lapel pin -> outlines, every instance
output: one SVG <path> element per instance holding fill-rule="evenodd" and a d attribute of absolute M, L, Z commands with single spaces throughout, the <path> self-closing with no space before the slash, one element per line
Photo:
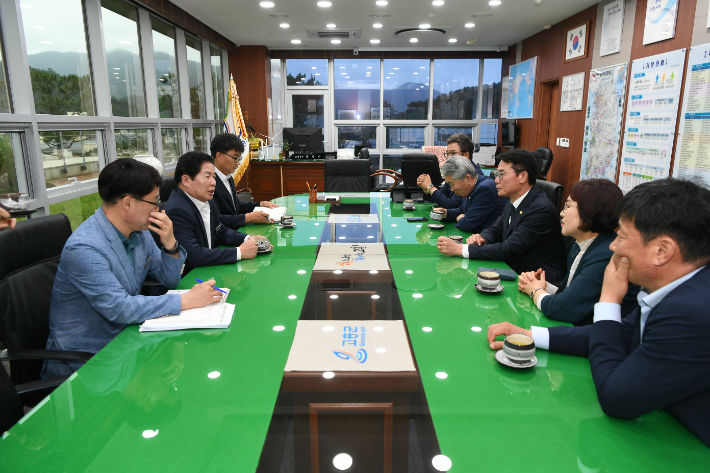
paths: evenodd
<path fill-rule="evenodd" d="M 520 211 L 520 215 L 521 214 L 524 212 Z"/>

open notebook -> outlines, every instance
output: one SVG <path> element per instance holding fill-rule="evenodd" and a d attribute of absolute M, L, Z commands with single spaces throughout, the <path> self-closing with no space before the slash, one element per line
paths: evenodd
<path fill-rule="evenodd" d="M 176 315 L 167 315 L 148 320 L 143 323 L 140 328 L 140 332 L 155 331 L 182 330 L 188 329 L 209 328 L 227 328 L 230 326 L 234 312 L 235 306 L 225 302 L 228 294 L 224 294 L 222 298 L 219 302 L 200 308 L 182 310 L 180 314 Z M 189 290 L 170 290 L 167 294 L 183 294 L 189 292 Z M 223 289 L 228 293 L 230 289 Z"/>
<path fill-rule="evenodd" d="M 264 207 L 256 207 L 254 210 L 256 213 L 257 211 L 267 213 L 272 221 L 280 221 L 281 217 L 286 214 L 287 208 L 285 207 L 278 207 L 271 209 Z"/>

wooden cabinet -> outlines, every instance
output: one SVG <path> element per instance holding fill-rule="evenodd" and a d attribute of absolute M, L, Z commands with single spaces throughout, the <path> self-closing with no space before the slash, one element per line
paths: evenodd
<path fill-rule="evenodd" d="M 324 189 L 324 162 L 306 162 L 250 161 L 249 182 L 255 201 L 271 200 L 278 197 L 297 194 L 307 193 L 307 187 L 306 182 L 312 186 L 317 184 L 317 189 L 321 191 Z M 242 179 L 236 187 L 246 187 L 246 180 Z"/>

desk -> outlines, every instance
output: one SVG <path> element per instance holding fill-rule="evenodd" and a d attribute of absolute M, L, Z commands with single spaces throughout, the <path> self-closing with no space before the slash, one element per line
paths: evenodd
<path fill-rule="evenodd" d="M 280 393 L 284 368 L 298 319 L 317 305 L 317 295 L 311 282 L 317 249 L 331 204 L 309 204 L 305 195 L 280 198 L 297 222 L 296 230 L 283 230 L 270 226 L 247 226 L 247 233 L 268 235 L 275 246 L 273 253 L 233 265 L 195 269 L 181 284 L 184 289 L 193 285 L 193 278 L 214 278 L 219 285 L 233 288 L 228 301 L 238 305 L 230 329 L 139 334 L 137 326 L 129 327 L 0 440 L 0 472 L 81 471 L 215 471 L 256 472 Z M 438 233 L 461 234 L 448 223 L 443 231 L 428 231 L 426 224 L 405 222 L 408 214 L 427 215 L 432 204 L 417 204 L 417 212 L 403 212 L 400 204 L 392 204 L 387 193 L 342 198 L 343 203 L 374 206 L 379 213 L 398 300 L 405 319 L 436 437 L 434 443 L 453 463 L 452 472 L 510 470 L 512 464 L 536 472 L 605 471 L 613 472 L 660 471 L 706 472 L 710 463 L 710 450 L 662 410 L 632 421 L 609 418 L 600 411 L 587 359 L 538 351 L 539 365 L 523 372 L 498 365 L 485 339 L 488 325 L 506 320 L 522 326 L 559 324 L 545 318 L 512 282 L 503 282 L 506 291 L 499 295 L 478 294 L 471 279 L 479 265 L 506 267 L 501 263 L 468 261 L 440 256 L 434 244 Z M 511 448 L 510 430 L 526 433 L 515 437 L 515 448 Z M 435 375 L 442 371 L 449 375 L 443 380 Z"/>
<path fill-rule="evenodd" d="M 253 196 L 255 201 L 273 200 L 278 197 L 299 194 L 306 191 L 306 181 L 312 186 L 317 184 L 320 191 L 324 190 L 324 160 L 301 160 L 279 161 L 267 161 L 251 160 L 250 165 L 250 179 Z M 239 185 L 243 185 L 243 179 Z"/>

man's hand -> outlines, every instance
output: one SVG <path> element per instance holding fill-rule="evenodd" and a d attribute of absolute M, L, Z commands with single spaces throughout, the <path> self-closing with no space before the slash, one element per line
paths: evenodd
<path fill-rule="evenodd" d="M 436 211 L 438 211 L 443 213 L 443 217 L 446 218 L 447 214 L 447 210 L 443 208 L 439 207 L 438 208 L 434 208 L 431 210 Z"/>
<path fill-rule="evenodd" d="M 457 222 L 465 216 L 465 214 L 461 214 L 457 216 L 456 219 Z"/>
<path fill-rule="evenodd" d="M 149 229 L 158 235 L 163 246 L 165 248 L 172 251 L 176 245 L 176 240 L 173 233 L 173 226 L 172 222 L 165 212 L 165 210 L 159 212 L 155 211 L 150 213 L 149 222 L 159 226 L 157 227 L 149 224 Z M 170 255 L 177 258 L 178 258 L 180 254 Z"/>
<path fill-rule="evenodd" d="M 267 213 L 259 211 L 256 211 L 245 214 L 245 223 L 264 224 L 268 224 L 272 223 Z"/>
<path fill-rule="evenodd" d="M 16 224 L 16 219 L 11 217 L 11 215 L 4 209 L 0 208 L 0 231 L 7 229 L 13 229 Z"/>
<path fill-rule="evenodd" d="M 624 256 L 619 258 L 615 254 L 607 266 L 605 271 L 602 289 L 600 298 L 600 302 L 608 302 L 621 304 L 628 290 L 628 276 L 630 263 L 628 258 Z"/>
<path fill-rule="evenodd" d="M 499 350 L 503 348 L 503 341 L 496 341 L 496 338 L 501 335 L 506 336 L 513 334 L 521 333 L 532 338 L 532 334 L 531 330 L 526 330 L 507 322 L 496 324 L 489 326 L 487 338 L 491 349 L 495 350 Z"/>
<path fill-rule="evenodd" d="M 417 185 L 421 188 L 426 192 L 429 193 L 428 185 L 432 184 L 431 177 L 427 174 L 421 174 L 417 179 Z"/>
<path fill-rule="evenodd" d="M 259 204 L 259 206 L 271 209 L 279 207 L 277 204 L 267 201 L 261 201 Z"/>
<path fill-rule="evenodd" d="M 462 246 L 449 238 L 444 236 L 440 236 L 437 241 L 437 247 L 441 253 L 451 256 L 462 256 Z"/>
<path fill-rule="evenodd" d="M 216 283 L 215 280 L 209 280 L 202 283 L 194 285 L 192 289 L 187 293 L 181 295 L 181 310 L 203 307 L 212 303 L 219 302 L 224 294 L 213 287 Z"/>
<path fill-rule="evenodd" d="M 239 247 L 241 255 L 242 260 L 255 258 L 257 254 L 258 246 L 256 239 L 252 238 L 243 242 Z"/>
<path fill-rule="evenodd" d="M 479 246 L 485 245 L 486 243 L 485 239 L 480 236 L 482 235 L 478 234 L 474 234 L 466 239 L 466 244 L 476 244 Z"/>

